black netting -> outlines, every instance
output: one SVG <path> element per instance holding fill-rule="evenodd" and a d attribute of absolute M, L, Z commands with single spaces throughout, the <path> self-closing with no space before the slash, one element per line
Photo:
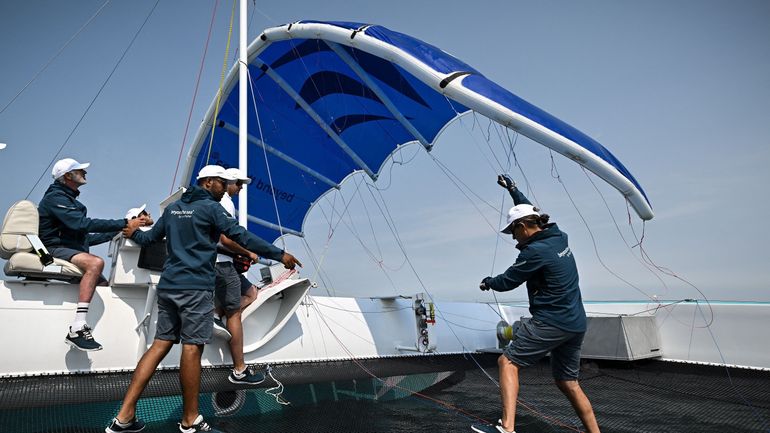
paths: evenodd
<path fill-rule="evenodd" d="M 226 368 L 204 368 L 202 376 L 201 412 L 207 420 L 224 432 L 412 432 L 417 431 L 466 432 L 478 418 L 494 421 L 501 415 L 498 389 L 471 360 L 458 356 L 440 356 L 429 358 L 397 358 L 354 362 L 296 363 L 274 366 L 273 374 L 286 385 L 283 397 L 292 402 L 284 407 L 264 391 L 274 383 L 266 383 L 259 389 L 246 389 L 228 383 Z M 603 432 L 750 432 L 767 431 L 770 417 L 770 373 L 764 371 L 723 368 L 651 361 L 631 364 L 605 363 L 585 363 L 580 382 L 592 402 Z M 130 371 L 101 374 L 0 378 L 0 432 L 102 432 L 117 411 L 130 377 Z M 519 432 L 563 432 L 583 430 L 567 401 L 553 384 L 547 362 L 522 371 L 517 426 Z M 148 423 L 147 433 L 174 432 L 181 413 L 177 370 L 157 372 L 137 408 L 138 415 Z M 477 355 L 476 360 L 487 367 L 487 373 L 496 379 L 495 355 Z M 369 370 L 385 380 L 372 379 L 363 369 Z M 411 395 L 410 390 L 419 391 L 423 396 Z"/>

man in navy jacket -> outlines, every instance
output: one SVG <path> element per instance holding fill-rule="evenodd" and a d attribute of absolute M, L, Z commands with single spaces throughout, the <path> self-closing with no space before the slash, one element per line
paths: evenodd
<path fill-rule="evenodd" d="M 39 218 L 39 237 L 52 256 L 73 263 L 83 274 L 79 284 L 79 296 L 75 320 L 71 323 L 65 342 L 78 349 L 85 351 L 101 350 L 102 346 L 95 341 L 85 319 L 97 284 L 104 282 L 102 275 L 104 264 L 103 259 L 89 253 L 89 247 L 108 241 L 125 227 L 138 227 L 152 222 L 147 218 L 139 218 L 130 222 L 125 219 L 96 219 L 87 217 L 87 208 L 76 199 L 80 193 L 79 188 L 87 183 L 85 169 L 89 167 L 89 163 L 80 163 L 69 157 L 56 162 L 51 173 L 55 180 L 49 187 L 38 206 Z"/>
<path fill-rule="evenodd" d="M 238 224 L 219 203 L 229 182 L 234 182 L 236 178 L 219 166 L 210 165 L 202 168 L 198 174 L 197 183 L 185 192 L 181 199 L 169 205 L 153 228 L 145 232 L 127 229 L 123 233 L 143 246 L 166 238 L 168 255 L 157 288 L 158 315 L 155 340 L 138 363 L 118 414 L 106 431 L 111 432 L 136 432 L 144 429 L 144 423 L 136 418 L 136 403 L 159 364 L 175 344 L 181 341 L 180 378 L 183 396 L 183 413 L 179 428 L 181 432 L 209 431 L 210 427 L 198 412 L 198 399 L 201 366 L 200 361 L 204 346 L 211 339 L 213 328 L 216 245 L 222 233 L 248 250 L 270 259 L 280 261 L 289 269 L 301 264 L 295 257 L 252 234 Z"/>
<path fill-rule="evenodd" d="M 568 236 L 553 223 L 548 223 L 549 215 L 541 214 L 517 188 L 509 176 L 501 175 L 497 182 L 509 191 L 516 205 L 509 210 L 506 224 L 500 232 L 511 235 L 519 243 L 515 246 L 520 252 L 514 264 L 498 276 L 484 278 L 480 284 L 480 290 L 510 291 L 526 282 L 532 320 L 522 320 L 512 340 L 498 360 L 503 414 L 497 425 L 474 424 L 471 429 L 480 433 L 503 433 L 514 432 L 516 405 L 519 387 L 519 370 L 534 364 L 549 353 L 552 375 L 557 386 L 568 399 L 589 433 L 599 433 L 599 428 L 591 404 L 579 385 L 580 351 L 586 328 L 586 315 L 583 307 L 576 264 L 568 243 Z"/>

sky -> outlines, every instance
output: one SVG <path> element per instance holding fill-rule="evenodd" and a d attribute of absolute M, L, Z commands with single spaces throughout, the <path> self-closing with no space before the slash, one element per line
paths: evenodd
<path fill-rule="evenodd" d="M 585 300 L 615 300 L 707 298 L 711 300 L 770 301 L 770 233 L 761 226 L 770 213 L 766 188 L 770 158 L 770 5 L 767 1 L 539 1 L 421 2 L 394 0 L 386 2 L 308 1 L 250 3 L 249 41 L 265 28 L 304 19 L 370 22 L 422 39 L 458 57 L 500 85 L 598 140 L 626 165 L 647 192 L 656 216 L 643 226 L 616 191 L 559 155 L 552 157 L 545 148 L 521 136 L 516 143 L 518 165 L 506 170 L 570 236 Z M 232 66 L 237 44 L 237 17 L 230 51 L 225 52 L 232 2 L 211 0 L 161 1 L 148 0 L 0 1 L 0 144 L 0 167 L 7 183 L 0 193 L 0 210 L 27 196 L 37 203 L 50 182 L 50 167 L 53 160 L 68 157 L 92 163 L 81 198 L 92 217 L 114 218 L 145 202 L 157 216 L 158 203 L 170 193 L 180 150 L 184 161 L 196 131 L 218 87 L 223 61 Z M 386 163 L 377 185 L 387 206 L 387 218 L 377 209 L 361 174 L 351 177 L 339 193 L 331 194 L 309 213 L 304 228 L 307 243 L 291 236 L 279 242 L 306 264 L 302 274 L 319 282 L 316 293 L 350 296 L 386 296 L 426 292 L 440 298 L 493 301 L 492 294 L 478 292 L 478 280 L 503 271 L 517 257 L 513 242 L 496 234 L 500 213 L 512 203 L 495 183 L 499 142 L 486 143 L 488 121 L 470 116 L 454 122 L 438 138 L 432 155 L 468 187 L 463 193 L 421 147 L 408 147 L 394 159 L 408 164 Z M 679 277 L 668 276 L 642 263 L 632 227 L 637 236 L 644 230 L 642 246 L 654 263 Z M 194 106 L 196 81 L 215 4 L 214 24 Z M 351 202 L 342 219 L 328 220 L 341 201 Z M 525 300 L 524 289 L 498 295 L 497 300 Z M 99 10 L 99 14 L 49 63 L 50 58 Z M 145 18 L 147 23 L 112 73 Z M 388 226 L 395 221 L 401 246 Z"/>

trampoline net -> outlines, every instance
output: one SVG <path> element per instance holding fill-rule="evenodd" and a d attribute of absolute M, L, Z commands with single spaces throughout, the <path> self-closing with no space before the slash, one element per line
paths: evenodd
<path fill-rule="evenodd" d="M 484 354 L 471 359 L 460 355 L 421 359 L 366 360 L 274 365 L 273 375 L 285 385 L 283 396 L 291 405 L 281 405 L 265 391 L 276 384 L 269 379 L 259 387 L 244 388 L 227 382 L 228 368 L 203 368 L 200 410 L 207 421 L 220 431 L 229 433 L 264 432 L 408 432 L 418 431 L 469 432 L 471 424 L 482 420 L 493 422 L 500 416 L 499 390 L 486 374 L 497 380 L 496 355 Z M 630 363 L 583 362 L 581 374 L 581 385 L 591 401 L 603 432 L 768 432 L 770 415 L 770 372 L 654 361 Z M 130 372 L 0 378 L 0 432 L 102 432 L 116 413 L 130 378 Z M 516 429 L 520 432 L 556 432 L 583 431 L 582 426 L 565 398 L 553 383 L 546 361 L 522 371 Z M 176 425 L 182 414 L 177 370 L 163 370 L 156 373 L 137 407 L 137 415 L 148 423 L 148 433 L 178 431 Z"/>

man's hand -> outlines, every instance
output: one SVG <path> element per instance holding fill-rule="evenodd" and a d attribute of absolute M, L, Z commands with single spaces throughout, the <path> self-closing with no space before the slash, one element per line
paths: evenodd
<path fill-rule="evenodd" d="M 302 268 L 302 264 L 292 255 L 290 253 L 284 252 L 281 261 L 286 268 L 292 270 L 290 269 L 294 269 L 296 265 L 298 265 Z"/>
<path fill-rule="evenodd" d="M 259 257 L 256 253 L 250 252 L 249 251 L 249 255 L 248 255 L 250 259 L 252 264 L 256 264 L 258 262 L 259 258 Z"/>
<path fill-rule="evenodd" d="M 501 186 L 505 188 L 510 191 L 516 188 L 516 185 L 514 181 L 506 174 L 500 174 L 497 179 L 497 183 Z"/>
<path fill-rule="evenodd" d="M 122 232 L 125 237 L 130 238 L 133 234 L 139 227 L 143 225 L 143 220 L 139 218 L 135 218 L 128 221 L 126 227 L 122 229 Z"/>
<path fill-rule="evenodd" d="M 489 277 L 485 277 L 480 283 L 479 286 L 480 290 L 485 291 L 490 290 L 491 288 L 490 284 L 489 286 L 489 281 L 493 278 Z"/>

